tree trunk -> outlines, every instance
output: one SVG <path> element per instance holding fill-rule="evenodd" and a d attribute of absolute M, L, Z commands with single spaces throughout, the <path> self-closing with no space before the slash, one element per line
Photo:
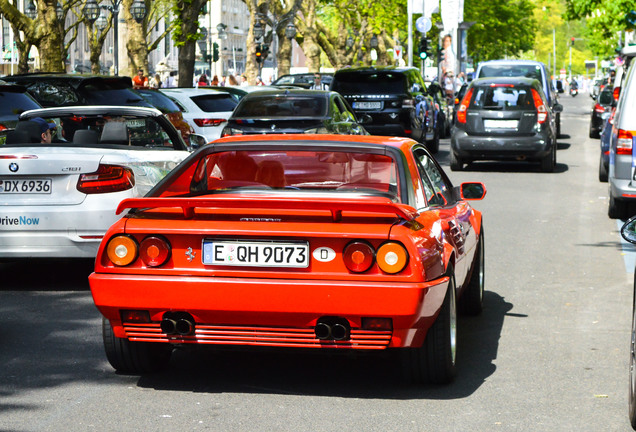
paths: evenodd
<path fill-rule="evenodd" d="M 37 2 L 37 11 L 38 15 L 36 19 L 38 21 L 37 36 L 40 44 L 37 45 L 40 57 L 40 69 L 49 72 L 65 72 L 66 68 L 62 55 L 63 35 L 60 31 L 60 25 L 57 19 L 56 12 L 57 0 L 42 0 Z"/>
<path fill-rule="evenodd" d="M 282 34 L 278 35 L 279 50 L 277 54 L 278 76 L 279 77 L 290 73 L 291 64 L 292 46 L 292 41 L 285 36 L 283 27 Z"/>
<path fill-rule="evenodd" d="M 141 23 L 137 23 L 130 13 L 130 8 L 134 0 L 123 0 L 120 9 L 120 17 L 124 18 L 127 30 L 126 37 L 126 47 L 128 64 L 124 65 L 119 64 L 120 70 L 120 75 L 126 75 L 131 76 L 135 75 L 138 69 L 143 69 L 146 75 L 149 75 L 148 54 L 148 44 L 146 38 L 146 33 L 145 28 L 147 24 L 147 17 Z M 147 10 L 150 10 L 150 3 L 146 2 Z M 117 25 L 117 23 L 112 24 Z"/>
<path fill-rule="evenodd" d="M 176 44 L 179 48 L 179 53 L 178 60 L 179 66 L 178 85 L 181 87 L 193 87 L 194 70 L 196 51 L 196 43 L 199 24 L 198 17 L 206 0 L 177 0 L 175 8 L 172 10 L 178 13 L 177 19 L 182 24 L 175 29 L 175 38 Z"/>

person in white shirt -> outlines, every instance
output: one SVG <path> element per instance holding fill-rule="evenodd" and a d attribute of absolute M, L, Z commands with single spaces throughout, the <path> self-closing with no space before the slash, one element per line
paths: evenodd
<path fill-rule="evenodd" d="M 314 76 L 314 82 L 310 88 L 310 89 L 321 90 L 328 90 L 329 88 L 327 85 L 321 82 L 321 75 L 317 72 Z"/>

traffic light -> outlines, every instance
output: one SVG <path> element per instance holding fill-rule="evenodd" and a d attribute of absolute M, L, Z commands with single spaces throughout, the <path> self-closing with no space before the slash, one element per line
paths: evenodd
<path fill-rule="evenodd" d="M 264 59 L 262 46 L 264 46 L 261 44 L 257 44 L 256 47 L 256 53 L 255 51 L 256 61 L 259 63 L 261 63 Z"/>
<path fill-rule="evenodd" d="M 419 57 L 424 60 L 428 57 L 428 46 L 427 41 L 425 37 L 422 37 L 419 42 L 418 49 Z"/>
<path fill-rule="evenodd" d="M 576 37 L 571 37 L 571 46 L 574 46 L 575 38 Z"/>
<path fill-rule="evenodd" d="M 214 42 L 213 45 L 213 56 L 212 58 L 213 62 L 217 62 L 219 59 L 219 47 L 218 43 Z"/>

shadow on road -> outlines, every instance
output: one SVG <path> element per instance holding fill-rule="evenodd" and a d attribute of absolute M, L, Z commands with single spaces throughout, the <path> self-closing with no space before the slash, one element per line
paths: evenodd
<path fill-rule="evenodd" d="M 143 376 L 138 381 L 138 386 L 161 390 L 188 391 L 210 393 L 241 392 L 248 393 L 314 395 L 354 398 L 409 399 L 453 399 L 465 397 L 475 392 L 496 369 L 493 361 L 497 356 L 499 340 L 504 320 L 512 308 L 512 304 L 506 302 L 504 298 L 493 292 L 485 292 L 485 310 L 480 317 L 460 318 L 458 344 L 458 379 L 450 386 L 421 386 L 406 382 L 402 376 L 398 353 L 392 352 L 366 353 L 350 352 L 327 353 L 323 351 L 239 350 L 226 350 L 215 348 L 194 348 L 175 351 L 169 369 L 159 374 Z"/>
<path fill-rule="evenodd" d="M 94 267 L 94 259 L 24 259 L 20 260 L 0 262 L 0 272 L 2 276 L 2 282 L 0 290 L 21 291 L 35 290 L 46 291 L 74 291 L 89 290 L 88 278 Z"/>

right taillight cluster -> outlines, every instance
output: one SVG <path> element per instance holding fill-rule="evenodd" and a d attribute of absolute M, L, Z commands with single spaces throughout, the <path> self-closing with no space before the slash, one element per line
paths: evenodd
<path fill-rule="evenodd" d="M 106 254 L 108 258 L 114 265 L 122 267 L 130 265 L 140 258 L 147 267 L 157 267 L 162 265 L 170 259 L 171 251 L 171 247 L 169 243 L 165 238 L 158 236 L 147 236 L 139 243 L 133 237 L 126 235 L 117 235 L 109 240 L 106 250 Z"/>
<path fill-rule="evenodd" d="M 535 107 L 537 111 L 537 121 L 540 125 L 546 121 L 548 112 L 546 107 L 541 97 L 538 92 L 534 89 L 532 89 L 532 94 Z"/>
<path fill-rule="evenodd" d="M 383 272 L 390 274 L 394 274 L 403 270 L 406 266 L 408 262 L 408 254 L 404 246 L 399 243 L 390 241 L 384 243 L 376 250 L 368 243 L 364 241 L 351 241 L 345 248 L 343 252 L 343 258 L 345 266 L 351 271 L 357 273 L 362 273 L 368 271 L 376 263 Z"/>
<path fill-rule="evenodd" d="M 632 155 L 633 140 L 633 136 L 631 132 L 626 130 L 618 129 L 617 136 L 617 144 L 616 153 L 620 155 Z"/>
<path fill-rule="evenodd" d="M 456 119 L 458 123 L 466 123 L 466 116 L 468 107 L 473 94 L 473 88 L 470 88 L 465 95 L 460 104 L 457 113 L 457 119 Z"/>
<path fill-rule="evenodd" d="M 130 189 L 135 185 L 134 173 L 130 168 L 116 165 L 99 164 L 98 170 L 92 173 L 81 174 L 78 180 L 77 187 L 78 191 L 88 194 L 93 194 L 119 192 Z"/>

